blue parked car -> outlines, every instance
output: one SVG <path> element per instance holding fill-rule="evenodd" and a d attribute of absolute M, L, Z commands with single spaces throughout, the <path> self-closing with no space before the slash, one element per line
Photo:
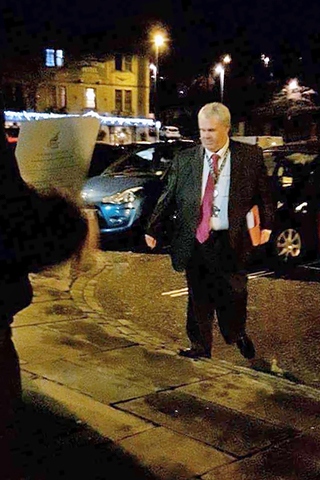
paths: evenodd
<path fill-rule="evenodd" d="M 175 155 L 179 150 L 194 146 L 194 142 L 186 140 L 159 142 L 141 146 L 141 148 L 125 155 L 107 168 L 99 175 L 88 179 L 82 190 L 82 198 L 86 207 L 94 208 L 97 215 L 102 243 L 126 237 L 134 240 L 136 244 L 141 244 L 145 226 L 163 189 L 168 169 Z"/>

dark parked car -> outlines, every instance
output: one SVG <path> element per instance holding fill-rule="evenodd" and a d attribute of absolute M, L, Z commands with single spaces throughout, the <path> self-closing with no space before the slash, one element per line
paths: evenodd
<path fill-rule="evenodd" d="M 82 190 L 82 197 L 86 206 L 94 208 L 97 214 L 102 241 L 111 240 L 125 236 L 137 239 L 137 243 L 141 243 L 144 228 L 163 189 L 167 176 L 168 169 L 175 154 L 180 150 L 194 145 L 193 141 L 178 140 L 173 142 L 158 142 L 147 145 L 139 145 L 138 149 L 123 156 L 107 168 L 99 175 L 88 179 Z"/>
<path fill-rule="evenodd" d="M 290 265 L 301 262 L 303 260 L 315 258 L 319 251 L 319 234 L 320 190 L 320 142 L 300 142 L 264 149 L 264 157 L 268 168 L 274 200 L 276 207 L 276 215 L 274 228 L 269 245 L 269 249 L 279 265 Z"/>
<path fill-rule="evenodd" d="M 133 148 L 131 144 L 130 145 L 114 145 L 108 144 L 104 142 L 97 141 L 94 148 L 90 165 L 88 173 L 89 178 L 100 174 L 110 165 Z"/>

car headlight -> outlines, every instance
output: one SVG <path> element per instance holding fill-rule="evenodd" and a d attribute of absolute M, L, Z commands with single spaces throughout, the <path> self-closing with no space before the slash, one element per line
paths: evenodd
<path fill-rule="evenodd" d="M 103 197 L 102 199 L 102 203 L 120 204 L 129 203 L 133 203 L 136 198 L 136 193 L 139 191 L 143 190 L 143 187 L 134 187 L 136 188 L 131 188 L 121 192 L 108 196 Z"/>
<path fill-rule="evenodd" d="M 293 177 L 287 176 L 282 176 L 281 179 L 281 183 L 284 188 L 292 186 L 293 182 Z"/>
<path fill-rule="evenodd" d="M 295 213 L 300 213 L 298 212 L 306 213 L 308 204 L 307 202 L 304 202 L 300 203 L 301 204 L 295 206 L 295 210 L 294 208 Z"/>
<path fill-rule="evenodd" d="M 84 199 L 84 201 L 87 200 L 88 196 L 87 192 L 82 191 L 80 194 L 80 195 L 83 201 Z"/>

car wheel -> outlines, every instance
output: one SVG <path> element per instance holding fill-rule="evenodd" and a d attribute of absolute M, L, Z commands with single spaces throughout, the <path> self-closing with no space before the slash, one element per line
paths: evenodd
<path fill-rule="evenodd" d="M 276 259 L 277 264 L 280 266 L 292 266 L 300 262 L 304 258 L 305 252 L 304 244 L 303 239 L 298 229 L 292 226 L 286 226 L 275 234 L 273 238 L 273 248 Z"/>

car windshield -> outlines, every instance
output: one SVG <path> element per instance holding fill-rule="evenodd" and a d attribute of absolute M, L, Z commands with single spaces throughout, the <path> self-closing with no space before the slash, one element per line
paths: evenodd
<path fill-rule="evenodd" d="M 186 146 L 182 146 L 178 144 L 168 144 L 164 143 L 156 146 L 150 146 L 123 156 L 117 161 L 104 170 L 103 175 L 130 174 L 134 173 L 136 175 L 162 175 L 168 168 L 173 158 L 175 152 L 180 148 L 186 148 Z"/>
<path fill-rule="evenodd" d="M 104 171 L 102 175 L 110 175 L 131 173 L 131 172 L 147 174 L 155 174 L 160 167 L 159 162 L 156 161 L 155 156 L 155 147 L 151 147 L 143 150 L 126 155 L 122 157 L 117 161 L 111 165 Z"/>

